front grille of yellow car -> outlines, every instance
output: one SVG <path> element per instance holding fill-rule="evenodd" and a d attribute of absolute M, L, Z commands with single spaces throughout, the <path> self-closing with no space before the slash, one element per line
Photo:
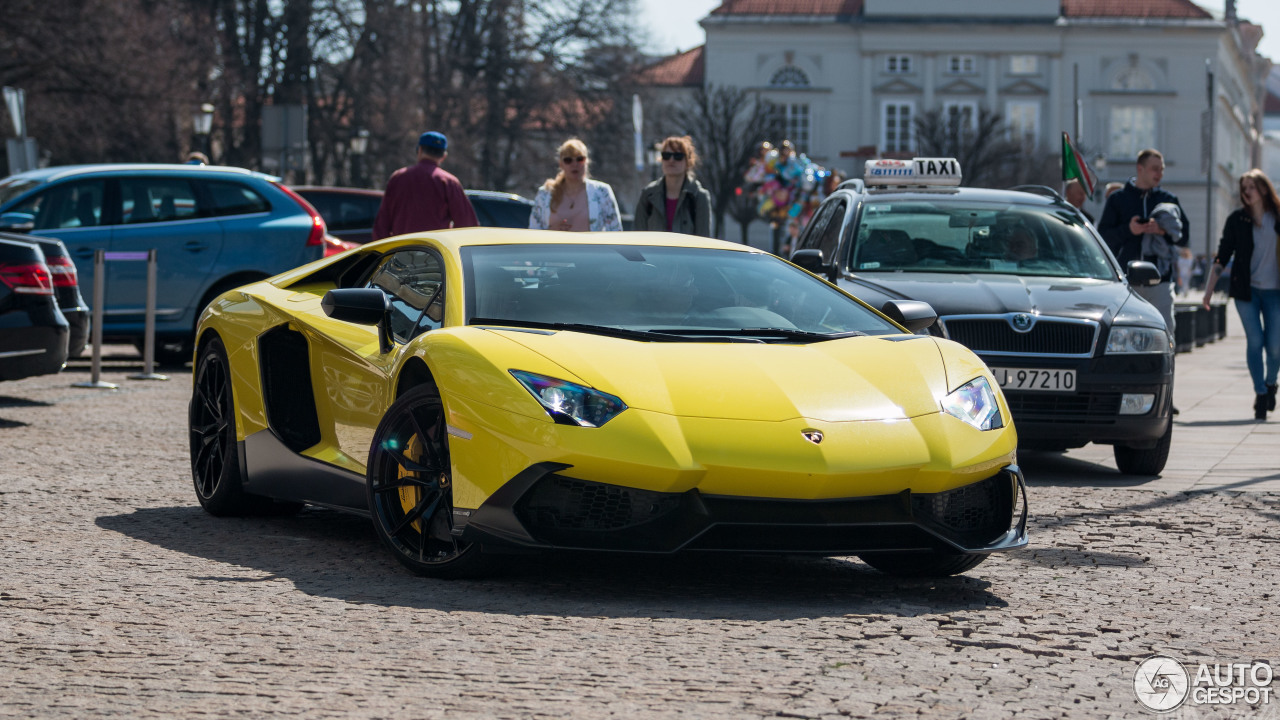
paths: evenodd
<path fill-rule="evenodd" d="M 988 479 L 941 493 L 912 495 L 913 514 L 918 518 L 929 521 L 955 539 L 975 543 L 982 543 L 992 540 L 1008 530 L 1015 505 L 1016 483 L 1009 474 L 1002 472 Z"/>
<path fill-rule="evenodd" d="M 902 493 L 868 497 L 821 500 L 795 500 L 699 494 L 696 489 L 683 493 L 662 493 L 585 481 L 548 472 L 531 484 L 509 508 L 534 544 L 551 547 L 658 552 L 697 550 L 845 554 L 874 550 L 948 549 L 940 536 L 967 547 L 983 547 L 1009 530 L 1015 504 L 1016 479 L 1004 469 L 991 478 L 941 494 Z M 500 510 L 491 506 L 476 515 L 477 522 L 487 509 L 495 519 Z"/>
<path fill-rule="evenodd" d="M 652 521 L 669 513 L 680 506 L 680 496 L 611 485 L 586 482 L 557 475 L 548 475 L 535 485 L 519 504 L 517 512 L 530 531 L 543 530 L 614 531 L 629 528 Z"/>

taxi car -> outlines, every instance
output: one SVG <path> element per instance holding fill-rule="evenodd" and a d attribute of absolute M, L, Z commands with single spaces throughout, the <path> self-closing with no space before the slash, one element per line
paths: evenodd
<path fill-rule="evenodd" d="M 222 294 L 200 318 L 189 423 L 193 481 L 198 501 L 212 515 L 289 511 L 307 503 L 368 515 L 380 540 L 404 566 L 422 575 L 449 576 L 478 572 L 486 555 L 506 550 L 561 549 L 661 553 L 702 550 L 857 555 L 880 571 L 943 576 L 971 569 L 992 552 L 1025 546 L 1027 509 L 1022 475 L 1014 462 L 1016 435 L 995 379 L 978 358 L 955 342 L 909 333 L 936 318 L 924 303 L 889 303 L 896 322 L 779 258 L 741 245 L 666 233 L 569 233 L 472 227 L 388 238 Z"/>
<path fill-rule="evenodd" d="M 953 158 L 867 161 L 865 178 L 846 181 L 822 203 L 796 244 L 791 260 L 875 307 L 889 300 L 913 299 L 928 302 L 940 316 L 930 332 L 966 345 L 987 363 L 1007 399 L 1022 448 L 1060 450 L 1092 443 L 1112 444 L 1118 469 L 1125 474 L 1159 475 L 1167 460 L 1172 432 L 1173 342 L 1158 311 L 1131 289 L 1160 281 L 1154 265 L 1141 261 L 1121 267 L 1093 228 L 1076 209 L 1047 187 L 1034 192 L 959 187 L 963 171 Z"/>

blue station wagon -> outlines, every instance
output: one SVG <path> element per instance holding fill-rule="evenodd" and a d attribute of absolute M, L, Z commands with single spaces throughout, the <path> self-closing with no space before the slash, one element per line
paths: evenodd
<path fill-rule="evenodd" d="M 75 262 L 83 295 L 92 299 L 94 251 L 101 249 L 112 253 L 157 250 L 156 357 L 161 363 L 189 362 L 194 327 L 203 308 L 222 292 L 284 271 L 342 250 L 327 234 L 323 219 L 309 203 L 271 176 L 239 168 L 189 165 L 130 164 L 51 167 L 17 174 L 0 181 L 0 228 L 61 239 Z M 112 342 L 143 344 L 147 268 L 145 262 L 114 260 L 105 263 L 104 340 Z"/>

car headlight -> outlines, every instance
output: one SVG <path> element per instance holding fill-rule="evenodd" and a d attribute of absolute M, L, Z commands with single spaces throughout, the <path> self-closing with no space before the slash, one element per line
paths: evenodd
<path fill-rule="evenodd" d="M 980 376 L 960 387 L 943 398 L 942 405 L 944 412 L 957 418 L 980 430 L 985 431 L 1004 427 L 1003 419 L 993 390 L 985 377 Z"/>
<path fill-rule="evenodd" d="M 1168 333 L 1161 329 L 1127 326 L 1113 326 L 1110 331 L 1105 352 L 1111 354 L 1157 353 L 1168 352 L 1171 348 Z"/>
<path fill-rule="evenodd" d="M 621 398 L 584 386 L 550 377 L 513 369 L 511 373 L 523 387 L 531 393 L 557 423 L 574 425 L 582 427 L 600 427 L 627 408 Z"/>

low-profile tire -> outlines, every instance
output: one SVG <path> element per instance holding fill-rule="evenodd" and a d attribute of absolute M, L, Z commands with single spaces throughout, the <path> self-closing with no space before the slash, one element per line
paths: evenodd
<path fill-rule="evenodd" d="M 189 434 L 193 482 L 198 500 L 205 510 L 215 516 L 244 515 L 262 510 L 271 501 L 243 493 L 236 434 L 234 403 L 229 363 L 224 344 L 215 336 L 202 349 L 193 372 L 193 392 L 189 407 Z"/>
<path fill-rule="evenodd" d="M 391 405 L 377 428 L 370 450 L 366 486 L 375 533 L 400 563 L 419 575 L 443 578 L 473 576 L 484 570 L 485 563 L 479 546 L 453 536 L 452 476 L 444 411 L 438 392 L 431 385 L 421 385 L 409 390 Z"/>
<path fill-rule="evenodd" d="M 1114 456 L 1119 472 L 1129 475 L 1156 476 L 1162 472 L 1166 465 L 1171 445 L 1173 424 L 1171 419 L 1165 432 L 1153 448 L 1140 449 L 1119 445 L 1114 445 Z"/>
<path fill-rule="evenodd" d="M 897 576 L 918 577 L 945 577 L 965 572 L 977 566 L 987 558 L 986 554 L 973 553 L 951 554 L 944 554 L 933 552 L 904 552 L 900 553 L 865 553 L 858 556 L 872 567 L 884 573 Z"/>

